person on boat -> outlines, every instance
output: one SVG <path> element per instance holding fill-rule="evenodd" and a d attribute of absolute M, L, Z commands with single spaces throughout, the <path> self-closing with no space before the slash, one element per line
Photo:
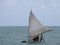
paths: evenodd
<path fill-rule="evenodd" d="M 43 39 L 43 35 L 41 33 L 40 41 L 41 43 Z"/>
<path fill-rule="evenodd" d="M 39 41 L 39 36 L 35 36 L 37 37 L 33 38 L 33 41 Z"/>
<path fill-rule="evenodd" d="M 39 35 L 34 38 L 33 37 L 33 41 L 39 41 Z M 41 43 L 43 39 L 43 35 L 41 33 L 40 41 Z"/>

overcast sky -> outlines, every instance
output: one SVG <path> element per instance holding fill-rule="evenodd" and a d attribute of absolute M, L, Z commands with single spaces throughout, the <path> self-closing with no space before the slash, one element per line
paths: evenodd
<path fill-rule="evenodd" d="M 32 9 L 32 11 L 40 22 L 44 25 L 49 26 L 60 26 L 60 0 L 0 0 L 0 26 L 27 26 L 28 25 L 29 17 L 30 10 Z"/>

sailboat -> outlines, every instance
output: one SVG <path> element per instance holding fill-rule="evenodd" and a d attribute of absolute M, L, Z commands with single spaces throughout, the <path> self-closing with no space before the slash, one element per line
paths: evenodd
<path fill-rule="evenodd" d="M 28 42 L 34 42 L 37 40 L 34 41 L 34 40 L 38 35 L 39 39 L 36 41 L 40 41 L 41 36 L 46 32 L 50 31 L 50 29 L 42 24 L 36 17 L 33 13 L 34 12 L 30 11 L 29 21 L 28 28 Z M 24 41 L 22 42 L 27 42 L 25 41 Z"/>
<path fill-rule="evenodd" d="M 30 11 L 29 21 L 28 32 L 29 33 L 28 36 L 29 39 L 27 40 L 33 42 L 34 40 L 33 39 L 37 37 L 38 35 L 39 37 L 38 41 L 39 40 L 40 41 L 41 36 L 46 32 L 50 31 L 50 29 L 42 24 L 36 17 L 33 13 L 34 12 Z"/>

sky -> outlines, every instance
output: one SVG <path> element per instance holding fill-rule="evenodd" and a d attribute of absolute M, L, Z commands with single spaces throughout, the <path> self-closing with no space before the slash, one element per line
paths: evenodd
<path fill-rule="evenodd" d="M 37 18 L 43 25 L 48 26 L 60 26 L 60 0 L 0 0 L 0 26 L 28 26 L 29 18 L 30 10 L 32 10 L 32 11 Z"/>

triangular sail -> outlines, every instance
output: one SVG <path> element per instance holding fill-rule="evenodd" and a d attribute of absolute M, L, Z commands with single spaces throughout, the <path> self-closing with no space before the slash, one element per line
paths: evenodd
<path fill-rule="evenodd" d="M 32 12 L 33 11 L 30 11 L 29 22 L 29 28 L 28 26 L 29 30 L 28 28 L 29 32 L 29 38 L 33 39 L 33 38 L 42 33 L 49 31 L 49 29 L 41 24 L 37 19 Z"/>

